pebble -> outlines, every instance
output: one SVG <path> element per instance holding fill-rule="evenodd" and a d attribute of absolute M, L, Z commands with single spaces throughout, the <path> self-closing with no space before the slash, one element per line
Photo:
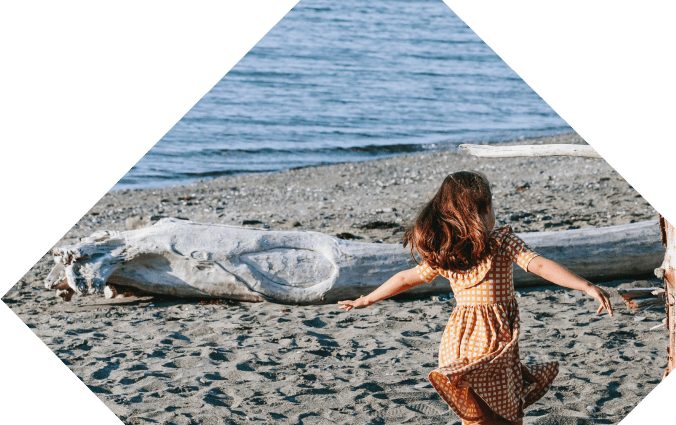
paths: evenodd
<path fill-rule="evenodd" d="M 635 316 L 633 320 L 637 322 L 645 320 L 647 318 L 643 316 Z"/>
<path fill-rule="evenodd" d="M 424 388 L 431 387 L 431 384 L 428 382 L 425 382 L 417 384 L 413 387 L 418 388 Z"/>
<path fill-rule="evenodd" d="M 586 407 L 586 408 L 589 412 L 593 413 L 597 412 L 598 409 L 594 406 L 590 406 L 592 405 Z"/>

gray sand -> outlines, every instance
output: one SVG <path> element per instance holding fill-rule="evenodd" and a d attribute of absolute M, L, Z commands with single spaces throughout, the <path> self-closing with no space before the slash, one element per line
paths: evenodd
<path fill-rule="evenodd" d="M 53 263 L 46 254 L 2 300 L 126 423 L 207 424 L 258 422 L 304 424 L 461 423 L 427 383 L 426 374 L 436 366 L 439 340 L 455 303 L 444 294 L 433 298 L 387 300 L 365 309 L 342 312 L 334 305 L 286 306 L 269 303 L 222 302 L 218 304 L 156 298 L 108 301 L 100 297 L 77 297 L 64 304 L 41 284 Z M 498 224 L 510 224 L 517 232 L 557 230 L 614 225 L 657 218 L 657 214 L 604 160 L 565 158 L 508 159 L 476 159 L 456 150 L 403 156 L 369 162 L 305 168 L 278 173 L 222 178 L 182 187 L 107 193 L 56 245 L 69 244 L 100 229 L 123 230 L 148 224 L 159 216 L 185 217 L 197 221 L 237 224 L 256 220 L 252 227 L 322 231 L 328 234 L 349 233 L 362 241 L 400 243 L 404 226 L 437 188 L 447 173 L 464 169 L 482 170 L 492 182 Z M 611 293 L 617 316 L 597 316 L 595 303 L 583 294 L 553 286 L 519 290 L 522 323 L 521 356 L 524 362 L 559 360 L 562 368 L 548 394 L 527 411 L 526 424 L 616 424 L 660 382 L 666 363 L 667 334 L 664 328 L 649 330 L 665 317 L 663 308 L 628 312 L 616 294 L 617 287 L 662 286 L 659 280 L 636 281 L 627 280 L 601 283 Z M 534 140 L 527 143 L 585 143 L 575 134 Z"/>

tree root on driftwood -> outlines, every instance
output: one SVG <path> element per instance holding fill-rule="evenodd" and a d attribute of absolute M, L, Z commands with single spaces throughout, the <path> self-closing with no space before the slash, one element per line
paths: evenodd
<path fill-rule="evenodd" d="M 665 372 L 665 377 L 676 368 L 676 264 L 676 228 L 660 215 L 660 226 L 662 243 L 666 248 L 666 252 L 662 264 L 655 271 L 656 277 L 664 279 L 665 289 L 666 319 L 665 324 L 669 333 L 668 360 Z"/>

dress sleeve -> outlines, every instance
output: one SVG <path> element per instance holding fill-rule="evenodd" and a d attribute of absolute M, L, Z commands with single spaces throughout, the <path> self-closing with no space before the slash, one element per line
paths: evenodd
<path fill-rule="evenodd" d="M 539 255 L 528 246 L 524 241 L 514 234 L 510 232 L 503 241 L 504 251 L 511 260 L 527 272 L 528 272 L 527 268 L 532 259 L 533 259 Z"/>
<path fill-rule="evenodd" d="M 427 262 L 423 262 L 419 264 L 415 267 L 415 271 L 416 271 L 420 279 L 427 283 L 432 282 L 436 277 L 440 275 L 438 271 L 430 267 Z"/>

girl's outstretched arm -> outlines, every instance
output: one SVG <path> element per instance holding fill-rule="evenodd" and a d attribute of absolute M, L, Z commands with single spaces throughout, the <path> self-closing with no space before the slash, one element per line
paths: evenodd
<path fill-rule="evenodd" d="M 607 309 L 610 316 L 613 317 L 613 309 L 607 292 L 576 275 L 557 263 L 539 256 L 532 259 L 528 265 L 528 271 L 533 273 L 557 285 L 573 289 L 582 291 L 599 302 L 600 304 L 597 314 L 600 314 L 603 309 Z"/>
<path fill-rule="evenodd" d="M 339 301 L 340 309 L 345 309 L 349 311 L 354 308 L 366 307 L 374 303 L 398 294 L 423 283 L 414 268 L 397 273 L 375 290 L 365 297 L 363 295 L 359 298 L 355 300 Z"/>

